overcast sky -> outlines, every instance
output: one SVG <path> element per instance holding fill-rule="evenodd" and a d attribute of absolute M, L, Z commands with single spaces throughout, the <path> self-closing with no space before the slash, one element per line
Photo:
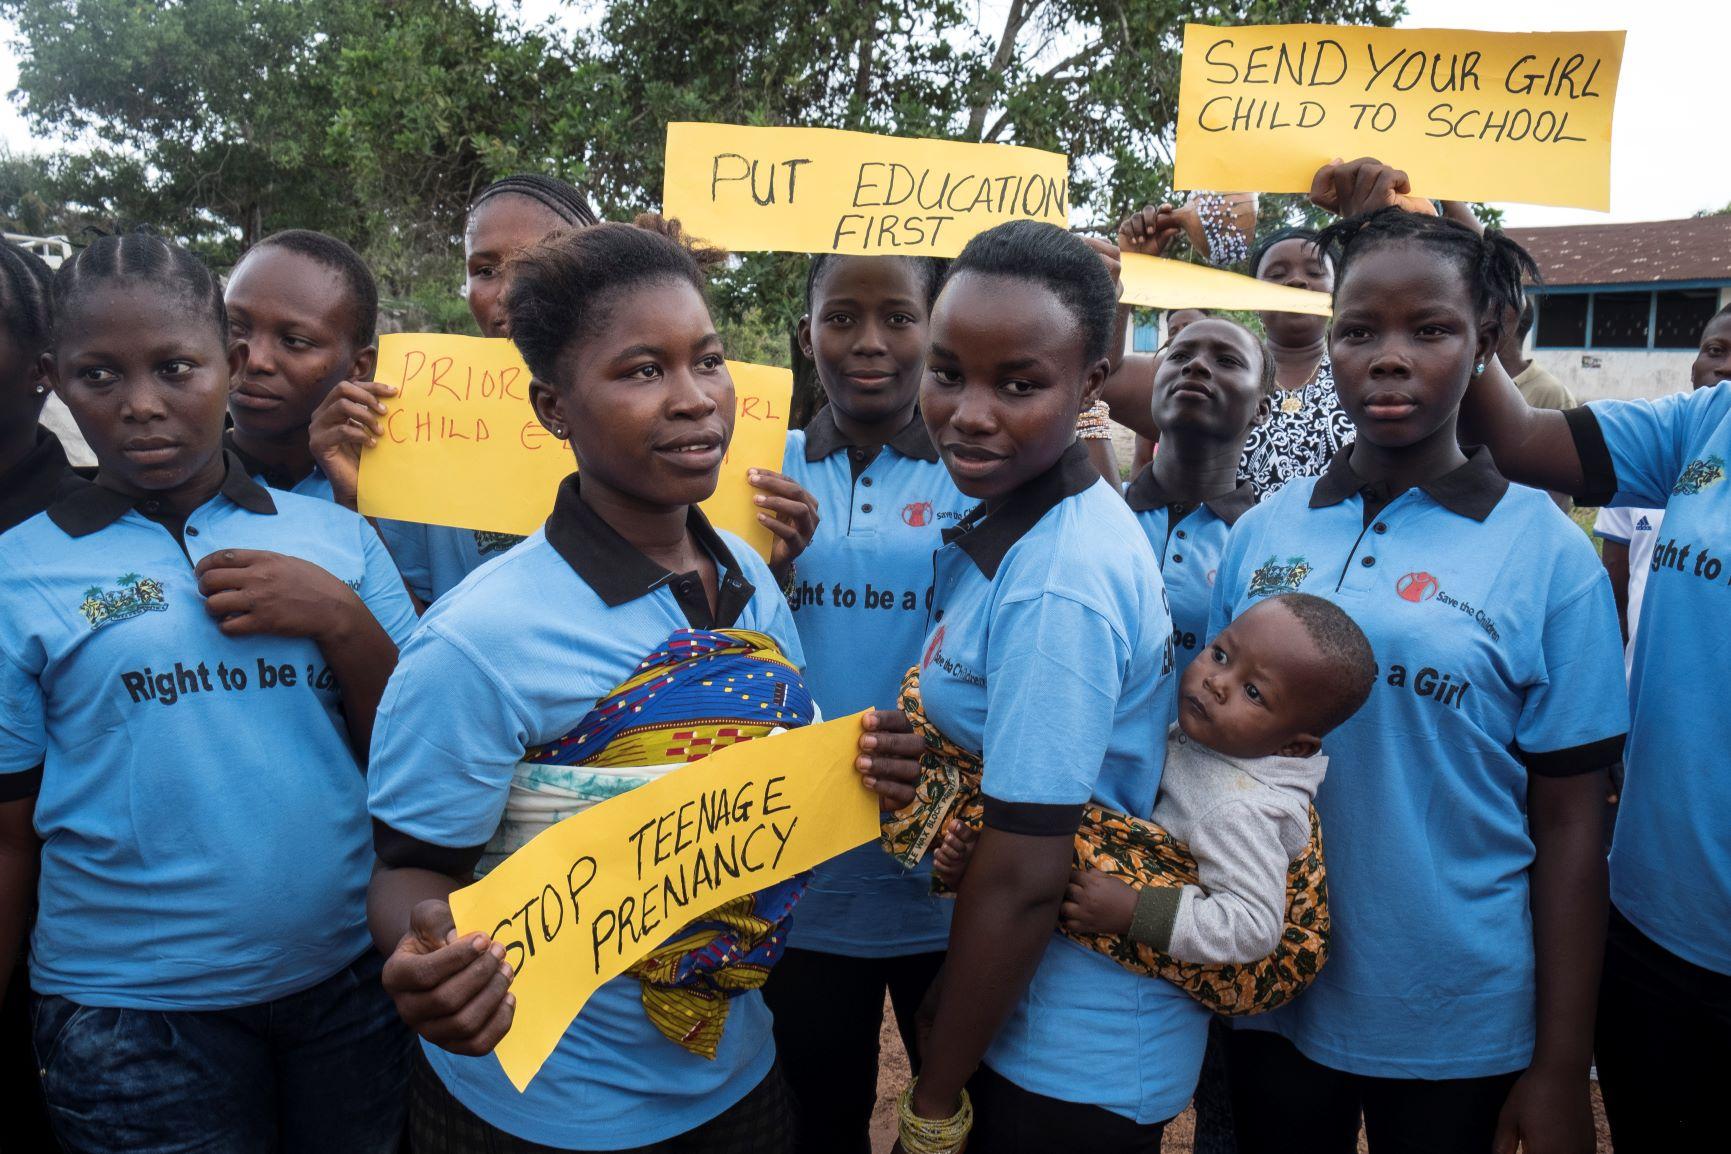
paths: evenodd
<path fill-rule="evenodd" d="M 1726 149 L 1724 124 L 1731 88 L 1725 53 L 1731 42 L 1731 4 L 1721 0 L 1456 0 L 1407 0 L 1411 13 L 1402 24 L 1413 27 L 1449 27 L 1507 31 L 1628 30 L 1614 120 L 1611 211 L 1607 214 L 1584 210 L 1506 204 L 1507 224 L 1532 225 L 1670 219 L 1731 203 L 1731 150 Z M 20 152 L 37 147 L 15 106 L 9 100 L 0 105 L 0 141 Z M 0 91 L 9 93 L 17 80 L 16 50 L 8 43 L 0 46 Z M 525 11 L 537 15 L 559 7 L 549 0 L 527 0 Z M 1002 4 L 984 0 L 980 5 L 990 28 L 1002 25 L 991 16 Z"/>

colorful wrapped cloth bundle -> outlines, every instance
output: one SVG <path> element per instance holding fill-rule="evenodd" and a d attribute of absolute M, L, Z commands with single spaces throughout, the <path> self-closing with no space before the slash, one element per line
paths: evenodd
<path fill-rule="evenodd" d="M 1183 962 L 1122 936 L 1062 934 L 1134 971 L 1171 981 L 1213 1011 L 1230 1017 L 1264 1013 L 1290 1001 L 1312 982 L 1328 958 L 1330 928 L 1320 826 L 1312 808 L 1310 843 L 1288 868 L 1286 920 L 1279 945 L 1271 955 L 1253 964 L 1200 964 Z M 978 829 L 982 820 L 980 758 L 949 740 L 924 716 L 917 667 L 904 678 L 899 704 L 926 745 L 914 800 L 883 823 L 882 844 L 907 869 L 918 863 L 936 843 L 952 818 Z M 1089 804 L 1075 839 L 1075 865 L 1119 876 L 1139 886 L 1197 885 L 1196 865 L 1186 846 L 1154 823 Z"/>

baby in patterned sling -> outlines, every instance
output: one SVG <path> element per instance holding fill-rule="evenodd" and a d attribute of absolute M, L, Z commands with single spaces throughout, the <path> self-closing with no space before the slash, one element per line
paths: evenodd
<path fill-rule="evenodd" d="M 1137 886 L 1119 876 L 1087 868 L 1075 869 L 1061 911 L 1062 928 L 1073 935 L 1121 935 L 1183 962 L 1207 965 L 1256 962 L 1269 956 L 1279 943 L 1287 911 L 1288 866 L 1308 847 L 1312 836 L 1311 802 L 1326 773 L 1327 757 L 1320 752 L 1323 737 L 1357 712 L 1369 695 L 1377 668 L 1368 640 L 1350 617 L 1329 601 L 1303 593 L 1285 593 L 1256 603 L 1221 632 L 1183 672 L 1153 823 L 1190 848 L 1200 885 Z M 975 835 L 957 823 L 934 853 L 934 871 L 952 888 L 960 881 Z"/>

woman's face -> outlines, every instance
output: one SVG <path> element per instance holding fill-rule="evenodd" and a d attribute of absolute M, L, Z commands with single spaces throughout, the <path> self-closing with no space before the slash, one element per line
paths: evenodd
<path fill-rule="evenodd" d="M 1384 243 L 1356 257 L 1337 291 L 1329 346 L 1339 398 L 1362 440 L 1386 449 L 1412 446 L 1453 425 L 1476 363 L 1485 360 L 1495 347 L 1496 325 L 1481 320 L 1462 270 L 1418 243 Z"/>
<path fill-rule="evenodd" d="M 113 282 L 79 294 L 59 319 L 60 334 L 49 367 L 55 390 L 66 403 L 97 460 L 103 478 L 124 492 L 167 494 L 221 477 L 223 467 L 221 441 L 231 377 L 239 373 L 246 354 L 245 343 L 226 343 L 213 318 L 178 294 L 144 283 Z"/>
<path fill-rule="evenodd" d="M 1270 404 L 1262 388 L 1262 349 L 1242 326 L 1224 320 L 1202 319 L 1188 325 L 1170 344 L 1156 371 L 1151 416 L 1164 437 L 1180 437 L 1193 434 L 1220 441 L 1242 441 L 1253 425 L 1267 419 Z"/>
<path fill-rule="evenodd" d="M 1336 285 L 1332 262 L 1307 238 L 1294 237 L 1276 243 L 1265 252 L 1255 271 L 1256 279 L 1311 291 L 1331 293 Z M 1266 312 L 1259 314 L 1269 338 L 1282 344 L 1311 344 L 1323 337 L 1328 318 L 1296 313 Z"/>
<path fill-rule="evenodd" d="M 699 503 L 713 495 L 734 424 L 735 396 L 720 341 L 701 293 L 688 282 L 672 279 L 638 285 L 610 300 L 601 326 L 560 353 L 554 383 L 531 382 L 531 400 L 543 425 L 567 432 L 587 487 L 593 481 L 646 506 L 663 509 Z"/>
<path fill-rule="evenodd" d="M 924 365 L 929 320 L 924 273 L 914 261 L 895 257 L 854 257 L 833 258 L 821 271 L 810 303 L 811 313 L 800 321 L 800 343 L 812 359 L 829 402 L 842 415 L 862 424 L 876 424 L 906 419 L 917 399 Z"/>
<path fill-rule="evenodd" d="M 540 202 L 518 194 L 504 193 L 492 196 L 470 214 L 465 232 L 466 288 L 467 303 L 484 336 L 509 337 L 509 321 L 505 307 L 505 293 L 508 286 L 507 264 L 518 254 L 557 231 L 573 226 Z"/>
<path fill-rule="evenodd" d="M 1051 468 L 1075 438 L 1075 423 L 1082 408 L 1096 400 L 1109 369 L 1105 359 L 1090 363 L 1084 352 L 1085 337 L 1076 318 L 1050 289 L 1029 280 L 964 272 L 951 278 L 932 310 L 930 348 L 919 402 L 927 427 L 959 489 L 970 498 L 996 501 Z"/>

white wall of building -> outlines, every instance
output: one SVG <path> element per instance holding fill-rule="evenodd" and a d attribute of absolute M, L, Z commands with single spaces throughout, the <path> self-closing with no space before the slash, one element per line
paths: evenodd
<path fill-rule="evenodd" d="M 1557 378 L 1581 403 L 1606 398 L 1653 398 L 1688 389 L 1690 382 L 1690 367 L 1696 355 L 1695 350 L 1622 350 L 1538 349 L 1529 353 L 1533 360 Z"/>

